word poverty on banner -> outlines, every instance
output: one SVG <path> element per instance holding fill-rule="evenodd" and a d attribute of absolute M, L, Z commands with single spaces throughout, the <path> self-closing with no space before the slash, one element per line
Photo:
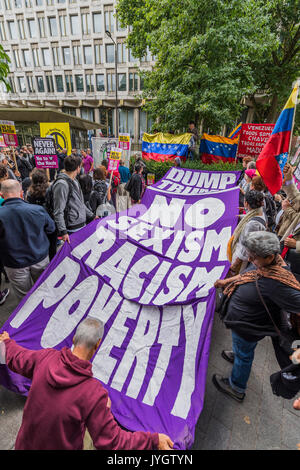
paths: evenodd
<path fill-rule="evenodd" d="M 130 150 L 131 141 L 130 134 L 124 133 L 120 133 L 119 136 L 119 148 L 123 149 L 124 150 Z"/>
<path fill-rule="evenodd" d="M 11 146 L 15 147 L 18 146 L 18 140 L 17 138 L 15 126 L 13 121 L 7 121 L 3 120 L 1 121 L 0 122 L 0 133 L 2 133 L 5 146 Z"/>
<path fill-rule="evenodd" d="M 64 148 L 67 149 L 67 155 L 70 155 L 72 150 L 71 144 L 70 127 L 69 123 L 64 122 L 62 123 L 40 123 L 40 133 L 41 137 L 50 137 L 54 138 L 55 144 L 58 152 L 61 152 Z"/>
<path fill-rule="evenodd" d="M 240 137 L 238 147 L 237 156 L 241 158 L 247 156 L 251 156 L 255 157 L 260 154 L 265 144 L 269 138 L 274 128 L 275 124 L 252 124 L 254 123 L 244 124 L 243 122 Z"/>
<path fill-rule="evenodd" d="M 114 148 L 112 149 L 111 149 L 109 157 L 110 160 L 121 160 L 122 156 L 122 149 Z"/>
<path fill-rule="evenodd" d="M 93 375 L 107 390 L 111 399 L 111 410 L 116 420 L 125 428 L 131 431 L 139 430 L 164 433 L 170 436 L 176 449 L 190 448 L 193 443 L 196 423 L 203 407 L 209 351 L 215 304 L 215 281 L 226 276 L 230 265 L 227 259 L 227 244 L 237 223 L 239 188 L 233 186 L 232 178 L 223 178 L 221 172 L 218 176 L 218 186 L 223 190 L 194 195 L 163 192 L 153 186 L 146 189 L 142 201 L 129 209 L 92 222 L 70 236 L 70 243 L 66 243 L 51 262 L 28 294 L 24 298 L 1 329 L 5 331 L 22 346 L 32 349 L 71 347 L 76 326 L 87 316 L 97 318 L 104 323 L 104 336 L 92 362 Z M 5 365 L 0 367 L 0 383 L 11 390 L 26 395 L 30 387 L 30 380 L 11 371 Z M 186 170 L 182 169 L 181 180 L 188 186 L 194 178 L 192 169 L 185 178 Z M 197 171 L 195 179 L 199 179 L 201 172 Z"/>
<path fill-rule="evenodd" d="M 32 141 L 34 151 L 34 155 L 37 168 L 46 169 L 54 168 L 58 168 L 58 158 L 56 154 L 56 150 L 55 143 L 53 138 L 33 138 Z"/>
<path fill-rule="evenodd" d="M 110 159 L 108 160 L 108 164 L 107 171 L 110 172 L 117 171 L 119 167 L 120 161 L 121 160 L 116 160 Z"/>

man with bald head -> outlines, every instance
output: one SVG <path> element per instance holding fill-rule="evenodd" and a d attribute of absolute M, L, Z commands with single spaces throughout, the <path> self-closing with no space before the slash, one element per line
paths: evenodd
<path fill-rule="evenodd" d="M 43 207 L 33 204 L 29 204 L 22 199 L 23 195 L 22 188 L 18 181 L 8 179 L 1 183 L 0 195 L 4 198 L 0 211 L 0 256 L 10 282 L 18 299 L 21 300 L 31 288 L 48 264 L 49 262 L 48 252 L 49 248 L 49 243 L 47 235 L 55 231 L 55 226 L 54 222 Z"/>

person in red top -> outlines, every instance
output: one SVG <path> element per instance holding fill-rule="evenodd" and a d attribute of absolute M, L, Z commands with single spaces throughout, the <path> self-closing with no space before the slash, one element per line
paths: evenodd
<path fill-rule="evenodd" d="M 24 409 L 22 422 L 15 444 L 15 450 L 82 450 L 84 437 L 87 428 L 96 449 L 109 450 L 169 450 L 173 447 L 173 443 L 169 437 L 164 434 L 153 433 L 140 431 L 135 432 L 125 431 L 117 424 L 110 410 L 110 401 L 107 390 L 103 386 L 100 381 L 93 377 L 91 360 L 99 346 L 103 333 L 103 324 L 95 318 L 88 317 L 78 325 L 73 341 L 74 346 L 73 350 L 65 347 L 60 351 L 53 349 L 29 350 L 17 345 L 7 332 L 0 333 L 0 341 L 4 341 L 6 352 L 6 364 L 13 371 L 31 379 L 32 383 Z"/>

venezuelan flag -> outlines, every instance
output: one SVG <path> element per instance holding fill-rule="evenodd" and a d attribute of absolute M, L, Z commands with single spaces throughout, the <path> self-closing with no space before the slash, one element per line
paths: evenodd
<path fill-rule="evenodd" d="M 299 83 L 297 83 L 294 88 L 285 106 L 281 112 L 271 135 L 262 150 L 256 161 L 256 166 L 261 176 L 272 195 L 279 191 L 282 185 L 282 171 L 287 161 L 295 111 L 296 109 L 297 98 L 299 89 Z"/>
<path fill-rule="evenodd" d="M 234 139 L 238 137 L 241 133 L 242 126 L 242 122 L 240 122 L 233 130 L 229 135 L 228 138 Z"/>
<path fill-rule="evenodd" d="M 217 161 L 232 162 L 235 160 L 238 144 L 239 138 L 233 139 L 217 135 L 210 135 L 203 133 L 200 143 L 200 151 L 202 162 L 207 163 L 211 163 Z"/>
<path fill-rule="evenodd" d="M 152 159 L 159 161 L 163 161 L 176 158 L 174 157 L 187 157 L 188 153 L 188 149 L 189 143 L 193 134 L 187 133 L 176 135 L 166 133 L 162 133 L 150 134 L 144 133 L 142 141 L 142 157 L 147 160 Z"/>

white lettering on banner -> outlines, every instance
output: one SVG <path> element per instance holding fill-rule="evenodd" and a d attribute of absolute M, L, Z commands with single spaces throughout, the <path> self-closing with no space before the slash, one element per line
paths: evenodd
<path fill-rule="evenodd" d="M 53 313 L 43 333 L 41 340 L 41 346 L 44 348 L 51 348 L 62 342 L 77 326 L 84 316 L 93 301 L 97 291 L 99 281 L 98 276 L 93 275 L 88 277 L 73 289 L 69 293 L 59 304 Z"/>
<path fill-rule="evenodd" d="M 145 237 L 145 234 L 152 230 L 153 226 L 144 222 L 141 222 L 128 229 L 127 231 L 127 235 L 137 241 L 141 239 L 141 238 L 147 238 L 147 236 Z"/>
<path fill-rule="evenodd" d="M 154 251 L 158 253 L 163 254 L 163 240 L 169 240 L 171 235 L 174 233 L 174 230 L 168 230 L 170 229 L 165 230 L 162 228 L 158 227 L 154 227 L 154 236 L 150 237 L 146 237 L 148 238 L 140 242 L 143 246 L 148 247 L 152 247 Z M 128 233 L 127 231 L 128 235 L 130 235 L 129 231 Z"/>
<path fill-rule="evenodd" d="M 192 295 L 197 298 L 206 297 L 209 293 L 210 289 L 213 288 L 215 282 L 220 279 L 222 274 L 224 270 L 224 266 L 215 266 L 211 271 L 207 271 L 206 267 L 198 267 L 194 270 L 193 275 L 191 279 L 184 290 L 180 294 L 176 299 L 176 302 L 183 302 L 187 300 L 189 294 L 199 287 L 198 291 L 197 291 Z"/>
<path fill-rule="evenodd" d="M 136 251 L 138 247 L 126 241 L 115 253 L 104 262 L 97 267 L 96 270 L 102 277 L 106 277 L 110 279 L 110 284 L 116 291 L 119 288 Z"/>
<path fill-rule="evenodd" d="M 150 283 L 145 290 L 144 294 L 143 295 L 139 301 L 142 304 L 146 304 L 150 303 L 152 299 L 160 287 L 163 280 L 170 269 L 172 265 L 172 263 L 165 261 L 163 261 L 160 265 L 154 276 L 152 278 Z"/>
<path fill-rule="evenodd" d="M 137 223 L 137 219 L 126 215 L 119 217 L 118 222 L 115 220 L 114 219 L 106 221 L 108 222 L 106 223 L 114 229 L 119 230 L 125 230 L 129 229 L 131 225 L 133 225 Z"/>
<path fill-rule="evenodd" d="M 228 241 L 231 236 L 231 227 L 229 226 L 223 228 L 219 234 L 214 230 L 208 230 L 205 235 L 205 241 L 203 246 L 201 255 L 200 262 L 209 262 L 211 259 L 213 250 L 219 250 L 218 261 L 227 261 L 227 249 Z"/>
<path fill-rule="evenodd" d="M 191 406 L 191 396 L 195 389 L 196 357 L 204 317 L 206 312 L 207 302 L 198 302 L 196 309 L 196 316 L 195 318 L 192 305 L 183 306 L 183 314 L 186 340 L 185 345 L 184 363 L 180 387 L 171 414 L 172 414 L 186 420 Z"/>
<path fill-rule="evenodd" d="M 122 291 L 124 296 L 128 299 L 132 299 L 137 298 L 142 294 L 144 282 L 145 282 L 146 276 L 141 277 L 141 274 L 149 274 L 160 262 L 159 258 L 153 255 L 146 255 L 137 261 L 130 269 L 127 275 L 125 276 Z"/>
<path fill-rule="evenodd" d="M 184 186 L 190 186 L 199 188 L 212 189 L 226 189 L 227 186 L 235 183 L 236 179 L 236 174 L 227 172 L 219 173 L 195 171 L 192 171 L 172 168 L 169 173 L 160 183 L 158 187 L 160 189 L 165 189 L 169 185 L 168 191 L 173 192 L 177 191 L 182 194 L 185 189 Z M 182 183 L 170 185 L 172 184 L 166 180 L 174 181 L 172 182 L 177 183 Z"/>
<path fill-rule="evenodd" d="M 160 320 L 160 312 L 158 308 L 152 307 L 145 307 L 143 306 L 140 312 L 136 328 L 113 378 L 111 383 L 111 387 L 119 391 L 121 391 L 133 364 L 136 360 L 135 368 L 126 392 L 126 395 L 132 398 L 137 398 L 143 383 L 148 365 L 150 349 L 154 342 L 155 341 Z"/>
<path fill-rule="evenodd" d="M 222 217 L 225 211 L 225 205 L 222 200 L 216 198 L 212 198 L 208 197 L 200 200 L 195 203 L 188 208 L 185 214 L 185 221 L 189 226 L 197 229 L 201 229 L 209 226 L 216 222 L 220 217 Z"/>
<path fill-rule="evenodd" d="M 28 297 L 26 301 L 17 314 L 9 324 L 14 328 L 19 328 L 21 325 L 30 315 L 41 302 L 45 309 L 59 302 L 72 288 L 78 277 L 80 270 L 80 265 L 67 256 L 52 272 L 38 288 L 34 292 L 31 296 Z"/>
<path fill-rule="evenodd" d="M 142 402 L 152 407 L 159 392 L 168 367 L 173 347 L 179 345 L 180 323 L 182 308 L 181 306 L 171 306 L 162 308 L 162 324 L 161 322 L 159 337 L 156 343 L 161 344 L 161 348 L 159 354 L 154 370 Z"/>
<path fill-rule="evenodd" d="M 87 253 L 91 252 L 87 259 L 84 261 L 87 265 L 94 269 L 99 261 L 103 253 L 108 250 L 112 247 L 115 241 L 115 236 L 113 232 L 104 228 L 103 226 L 98 225 L 96 230 L 91 236 L 87 238 L 81 243 L 74 248 L 71 254 L 77 258 L 82 259 Z"/>
<path fill-rule="evenodd" d="M 187 235 L 185 239 L 185 249 L 182 249 L 179 253 L 177 257 L 178 260 L 182 262 L 189 263 L 196 260 L 198 257 L 202 248 L 203 244 L 203 240 L 204 231 L 196 230 Z M 186 249 L 187 251 L 184 250 Z"/>
<path fill-rule="evenodd" d="M 140 307 L 137 303 L 124 300 L 121 305 L 121 307 L 113 323 L 103 341 L 100 345 L 100 347 L 93 361 L 93 372 L 94 376 L 104 383 L 107 384 L 114 369 L 117 363 L 117 359 L 113 358 L 110 354 L 113 347 L 121 348 L 129 330 L 129 329 L 125 324 L 127 319 L 136 319 Z"/>
<path fill-rule="evenodd" d="M 193 268 L 185 265 L 181 265 L 176 267 L 171 271 L 166 280 L 166 286 L 168 293 L 163 288 L 153 300 L 153 304 L 158 305 L 162 305 L 166 304 L 170 302 L 176 298 L 184 288 L 184 282 L 179 278 L 182 276 L 188 277 Z"/>
<path fill-rule="evenodd" d="M 169 204 L 166 197 L 161 195 L 155 195 L 155 196 L 151 205 L 143 215 L 139 217 L 139 219 L 154 224 L 158 219 L 161 226 L 164 227 L 173 228 L 181 214 L 183 208 L 186 201 L 185 199 L 177 198 L 173 197 Z"/>
<path fill-rule="evenodd" d="M 103 322 L 104 326 L 115 311 L 116 311 L 123 299 L 116 290 L 108 302 L 107 300 L 112 291 L 112 287 L 111 287 L 104 283 L 95 301 L 92 306 L 88 315 L 90 317 L 96 318 Z"/>
<path fill-rule="evenodd" d="M 171 168 L 171 169 L 168 175 L 165 176 L 166 179 L 169 179 L 176 182 L 180 182 L 182 178 L 184 175 L 185 171 L 181 169 Z"/>
<path fill-rule="evenodd" d="M 220 178 L 220 174 L 216 173 L 201 173 L 199 177 L 199 179 L 196 185 L 196 186 L 200 188 L 204 187 L 206 189 L 210 188 L 217 189 L 218 187 L 219 182 Z"/>
<path fill-rule="evenodd" d="M 179 231 L 176 231 L 175 236 L 173 241 L 169 247 L 167 253 L 166 251 L 165 256 L 171 258 L 171 259 L 175 259 L 175 257 L 181 244 L 183 239 L 185 236 L 185 231 L 181 230 L 177 230 Z"/>

